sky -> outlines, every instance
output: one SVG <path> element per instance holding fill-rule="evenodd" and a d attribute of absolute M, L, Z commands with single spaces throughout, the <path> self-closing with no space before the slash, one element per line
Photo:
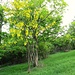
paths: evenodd
<path fill-rule="evenodd" d="M 64 0 L 67 2 L 68 6 L 66 8 L 66 12 L 62 15 L 64 15 L 63 20 L 63 25 L 69 25 L 72 21 L 74 19 L 75 13 L 75 0 Z"/>
<path fill-rule="evenodd" d="M 75 0 L 63 0 L 67 2 L 68 6 L 67 5 L 66 10 L 63 15 L 64 16 L 62 20 L 64 22 L 60 25 L 67 25 L 67 26 L 71 23 L 74 18 L 75 14 Z M 7 30 L 9 26 L 3 26 L 2 29 L 3 31 L 7 31 Z M 2 0 L 4 4 L 6 2 L 7 0 L 3 0 Z M 7 1 L 12 1 L 14 0 L 9 0 Z"/>

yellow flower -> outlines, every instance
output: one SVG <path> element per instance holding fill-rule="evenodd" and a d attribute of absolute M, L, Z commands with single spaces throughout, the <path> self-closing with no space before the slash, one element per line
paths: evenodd
<path fill-rule="evenodd" d="M 21 22 L 19 23 L 21 27 L 24 26 L 24 22 Z"/>
<path fill-rule="evenodd" d="M 24 43 L 25 47 L 27 43 L 25 41 Z"/>
<path fill-rule="evenodd" d="M 37 20 L 39 16 L 39 12 L 37 11 L 35 11 L 34 14 L 34 19 L 36 19 Z"/>
<path fill-rule="evenodd" d="M 35 36 L 37 37 L 38 36 L 38 32 L 36 32 Z"/>
<path fill-rule="evenodd" d="M 13 31 L 12 27 L 10 30 L 10 33 L 14 32 Z"/>
<path fill-rule="evenodd" d="M 20 37 L 20 33 L 19 34 L 18 32 L 17 37 Z"/>
<path fill-rule="evenodd" d="M 23 30 L 24 30 L 24 28 L 20 28 Z"/>
<path fill-rule="evenodd" d="M 26 29 L 26 33 L 25 33 L 27 37 L 28 33 L 28 29 Z"/>
<path fill-rule="evenodd" d="M 14 44 L 18 43 L 16 42 L 15 40 Z"/>
<path fill-rule="evenodd" d="M 36 24 L 32 26 L 34 27 L 32 28 L 35 28 L 35 30 L 38 26 L 38 24 Z"/>
<path fill-rule="evenodd" d="M 33 10 L 30 9 L 28 9 L 27 12 L 29 13 Z"/>
<path fill-rule="evenodd" d="M 12 34 L 12 37 L 14 37 L 14 34 Z"/>
<path fill-rule="evenodd" d="M 22 28 L 24 26 L 24 22 L 20 22 L 15 25 L 19 28 Z"/>
<path fill-rule="evenodd" d="M 51 24 L 54 25 L 56 22 L 55 21 Z"/>
<path fill-rule="evenodd" d="M 27 38 L 26 41 L 24 43 L 25 47 L 28 42 Z"/>
<path fill-rule="evenodd" d="M 38 15 L 40 13 L 37 11 L 35 11 L 35 15 Z"/>
<path fill-rule="evenodd" d="M 30 18 L 30 14 L 28 13 L 26 13 L 26 17 L 29 18 Z"/>

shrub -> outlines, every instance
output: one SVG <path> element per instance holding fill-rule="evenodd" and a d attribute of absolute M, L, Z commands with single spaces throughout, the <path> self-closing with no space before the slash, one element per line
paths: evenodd
<path fill-rule="evenodd" d="M 49 52 L 53 50 L 53 45 L 49 42 L 40 42 L 38 46 L 39 46 L 39 55 L 40 57 L 38 58 L 45 58 L 51 53 Z"/>
<path fill-rule="evenodd" d="M 0 60 L 0 64 L 4 64 L 8 63 L 11 64 L 15 64 L 25 62 L 27 61 L 26 52 L 26 47 L 22 46 L 15 46 L 11 47 L 7 47 L 6 50 L 0 50 L 0 52 L 4 52 L 3 54 L 1 53 L 2 55 Z"/>

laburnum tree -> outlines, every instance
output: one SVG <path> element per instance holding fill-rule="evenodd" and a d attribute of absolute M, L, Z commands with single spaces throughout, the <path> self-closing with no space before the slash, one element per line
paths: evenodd
<path fill-rule="evenodd" d="M 7 20 L 10 25 L 10 33 L 12 37 L 10 37 L 14 39 L 13 41 L 9 41 L 9 44 L 13 43 L 14 44 L 18 43 L 19 41 L 23 42 L 23 45 L 27 47 L 28 57 L 28 64 L 29 68 L 28 70 L 30 73 L 30 67 L 31 63 L 34 67 L 37 66 L 38 66 L 38 37 L 42 35 L 43 35 L 44 32 L 48 30 L 52 27 L 53 27 L 57 25 L 57 20 L 52 18 L 56 18 L 61 15 L 62 18 L 62 14 L 64 9 L 66 5 L 67 4 L 63 1 L 65 0 L 47 0 L 49 1 L 45 0 L 13 0 L 15 1 L 11 2 L 10 7 L 8 5 L 5 9 L 5 15 L 7 16 Z M 47 3 L 48 5 L 50 7 L 47 7 Z M 49 37 L 49 34 L 48 35 Z"/>

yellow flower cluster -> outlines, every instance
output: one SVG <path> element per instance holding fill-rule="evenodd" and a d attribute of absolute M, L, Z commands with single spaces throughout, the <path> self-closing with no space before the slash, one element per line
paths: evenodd
<path fill-rule="evenodd" d="M 14 5 L 15 8 L 20 9 L 19 0 L 18 2 L 15 0 L 14 1 L 14 2 L 10 4 Z"/>
<path fill-rule="evenodd" d="M 36 19 L 37 20 L 39 16 L 39 12 L 38 11 L 34 11 L 34 19 Z"/>
<path fill-rule="evenodd" d="M 54 25 L 56 22 L 55 21 L 51 24 Z"/>
<path fill-rule="evenodd" d="M 31 21 L 30 25 L 32 28 L 37 29 L 38 28 L 38 24 L 36 20 L 32 20 L 32 23 Z"/>
<path fill-rule="evenodd" d="M 24 25 L 24 22 L 20 22 L 16 24 L 17 27 L 21 29 Z"/>
<path fill-rule="evenodd" d="M 28 42 L 27 38 L 26 41 L 24 43 L 25 47 Z"/>
<path fill-rule="evenodd" d="M 16 42 L 18 41 L 14 41 L 14 44 L 18 43 Z"/>
<path fill-rule="evenodd" d="M 20 37 L 21 36 L 20 33 L 17 33 L 17 37 Z"/>
<path fill-rule="evenodd" d="M 30 14 L 28 13 L 26 13 L 26 17 L 29 18 L 30 18 Z"/>
<path fill-rule="evenodd" d="M 30 9 L 25 10 L 23 11 L 23 15 L 27 18 L 30 18 L 31 15 L 30 14 L 32 10 Z"/>
<path fill-rule="evenodd" d="M 46 26 L 46 30 L 47 29 L 53 26 L 56 22 L 54 21 L 53 23 Z"/>
<path fill-rule="evenodd" d="M 34 24 L 33 27 L 35 30 L 38 26 L 38 24 Z"/>
<path fill-rule="evenodd" d="M 26 7 L 30 6 L 28 4 L 28 0 L 24 1 L 26 2 L 18 0 L 14 0 L 14 1 L 15 2 L 11 3 L 16 9 L 20 9 L 26 6 Z"/>
<path fill-rule="evenodd" d="M 38 30 L 35 35 L 37 38 L 38 34 Z"/>
<path fill-rule="evenodd" d="M 13 38 L 14 36 L 14 34 L 10 34 L 12 35 Z"/>
<path fill-rule="evenodd" d="M 11 28 L 10 31 L 10 33 L 16 33 L 16 30 L 13 28 Z"/>
<path fill-rule="evenodd" d="M 25 33 L 27 37 L 29 32 L 27 28 Z"/>

